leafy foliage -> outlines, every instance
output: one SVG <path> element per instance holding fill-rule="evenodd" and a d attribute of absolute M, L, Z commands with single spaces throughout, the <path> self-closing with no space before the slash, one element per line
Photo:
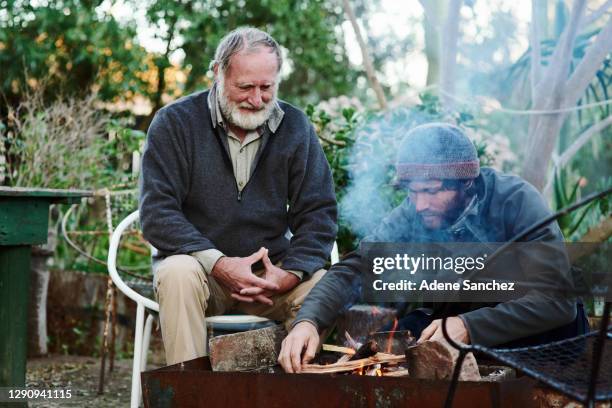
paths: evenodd
<path fill-rule="evenodd" d="M 7 146 L 6 157 L 6 173 L 8 184 L 12 186 L 51 188 L 89 188 L 102 185 L 105 181 L 103 174 L 104 159 L 101 155 L 105 138 L 105 130 L 109 120 L 108 116 L 100 112 L 94 107 L 95 96 L 90 96 L 85 99 L 73 99 L 59 100 L 49 105 L 45 104 L 42 91 L 29 95 L 15 111 L 9 107 L 9 118 L 8 125 L 4 130 L 0 130 L 0 142 Z"/>
<path fill-rule="evenodd" d="M 148 21 L 166 49 L 158 53 L 148 53 L 136 40 L 136 20 L 118 21 L 111 12 L 106 12 L 101 0 L 66 0 L 47 2 L 23 0 L 0 0 L 0 90 L 12 106 L 17 106 L 25 90 L 45 81 L 46 96 L 82 94 L 95 90 L 103 101 L 131 100 L 139 94 L 148 99 L 155 110 L 166 102 L 161 96 L 175 97 L 210 85 L 209 65 L 219 40 L 231 29 L 245 25 L 257 26 L 270 32 L 286 50 L 288 61 L 288 76 L 281 84 L 281 96 L 293 102 L 314 101 L 350 91 L 358 73 L 349 67 L 341 30 L 336 29 L 342 21 L 342 9 L 330 0 L 288 0 L 276 1 L 232 0 L 222 2 L 207 0 L 190 1 L 152 0 L 145 4 L 136 0 L 125 0 L 125 6 L 135 9 L 145 7 Z M 171 76 L 170 67 L 186 74 L 186 83 Z M 171 65 L 170 56 L 183 55 L 179 68 Z"/>
<path fill-rule="evenodd" d="M 9 120 L 0 129 L 0 144 L 6 147 L 5 180 L 10 186 L 83 189 L 96 190 L 107 188 L 124 191 L 118 195 L 109 196 L 112 224 L 116 226 L 120 220 L 137 207 L 135 174 L 132 170 L 132 152 L 141 152 L 144 142 L 144 133 L 132 130 L 125 119 L 111 119 L 110 115 L 96 108 L 97 95 L 93 94 L 83 99 L 67 98 L 47 103 L 43 96 L 45 92 L 41 90 L 26 97 L 16 111 L 8 106 Z M 91 197 L 76 209 L 76 215 L 68 220 L 68 231 L 78 230 L 78 236 L 70 236 L 81 249 L 103 262 L 99 264 L 81 256 L 61 241 L 54 260 L 56 266 L 73 269 L 106 273 L 105 262 L 109 240 L 108 234 L 106 196 Z M 127 245 L 133 248 L 139 247 L 141 252 L 121 251 L 120 265 L 148 265 L 148 249 L 140 235 L 136 234 L 126 240 Z M 55 229 L 62 218 L 61 208 L 57 208 L 52 214 L 50 227 Z"/>
<path fill-rule="evenodd" d="M 209 64 L 219 41 L 229 31 L 240 26 L 248 25 L 266 30 L 286 49 L 292 70 L 288 77 L 281 83 L 280 94 L 292 102 L 324 99 L 351 90 L 356 73 L 349 68 L 342 36 L 335 28 L 342 22 L 342 11 L 334 2 L 325 0 L 282 0 L 278 1 L 232 0 L 221 2 L 207 0 L 187 1 L 155 0 L 147 11 L 148 20 L 162 32 L 161 38 L 168 46 L 167 55 L 156 57 L 156 64 L 160 69 L 169 66 L 168 55 L 179 50 L 185 54 L 183 65 L 189 72 L 184 92 L 193 91 L 206 83 Z"/>
<path fill-rule="evenodd" d="M 586 232 L 589 227 L 595 224 L 600 220 L 602 216 L 609 216 L 611 199 L 609 195 L 592 202 L 583 207 L 563 216 L 558 219 L 558 223 L 564 235 L 568 239 L 576 239 Z M 578 177 L 567 169 L 563 169 L 555 174 L 553 187 L 554 189 L 554 209 L 557 211 L 569 206 L 580 200 L 582 194 L 582 190 L 586 185 L 588 181 L 584 178 Z M 598 189 L 603 190 L 612 184 L 612 179 L 608 178 L 603 180 L 599 183 Z"/>
<path fill-rule="evenodd" d="M 60 92 L 66 95 L 84 95 L 94 90 L 98 92 L 98 97 L 104 100 L 115 100 L 119 98 L 128 98 L 136 94 L 146 94 L 146 84 L 141 75 L 147 68 L 145 62 L 146 51 L 135 42 L 135 26 L 121 26 L 110 14 L 98 14 L 95 8 L 102 2 L 86 0 L 67 0 L 46 2 L 10 0 L 0 0 L 0 15 L 0 89 L 12 106 L 16 106 L 24 91 L 44 80 L 47 98 L 57 96 Z"/>

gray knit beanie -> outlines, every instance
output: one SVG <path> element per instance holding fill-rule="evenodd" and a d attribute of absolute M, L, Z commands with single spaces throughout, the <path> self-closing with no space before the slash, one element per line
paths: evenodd
<path fill-rule="evenodd" d="M 397 174 L 399 180 L 424 179 L 472 179 L 478 177 L 480 170 L 479 161 L 475 147 L 465 134 L 457 127 L 446 123 L 431 123 L 418 126 L 410 130 L 400 143 L 397 159 Z"/>

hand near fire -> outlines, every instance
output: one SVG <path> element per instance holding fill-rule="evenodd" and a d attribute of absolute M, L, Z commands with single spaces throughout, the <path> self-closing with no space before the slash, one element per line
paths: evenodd
<path fill-rule="evenodd" d="M 278 361 L 287 373 L 300 373 L 302 365 L 308 363 L 314 358 L 319 345 L 319 335 L 316 327 L 311 323 L 307 321 L 302 321 L 295 325 L 287 337 L 283 340 L 281 349 L 279 356 Z M 302 358 L 302 352 L 305 351 Z"/>
<path fill-rule="evenodd" d="M 211 274 L 219 282 L 233 292 L 231 296 L 237 300 L 251 303 L 255 301 L 269 305 L 273 304 L 272 300 L 264 294 L 264 291 L 278 291 L 279 285 L 272 281 L 258 277 L 252 273 L 251 266 L 255 263 L 267 256 L 267 249 L 262 247 L 260 250 L 246 257 L 223 257 L 218 260 L 214 266 Z M 244 296 L 240 295 L 240 291 L 246 288 L 257 288 L 262 290 L 258 293 L 251 296 Z"/>
<path fill-rule="evenodd" d="M 447 333 L 453 341 L 469 344 L 470 340 L 469 333 L 463 320 L 459 316 L 448 317 L 446 323 Z M 424 329 L 417 343 L 421 343 L 428 340 L 445 340 L 442 328 L 442 319 L 437 319 Z"/>
<path fill-rule="evenodd" d="M 259 286 L 244 288 L 239 292 L 240 299 L 236 297 L 239 301 L 243 298 L 251 298 L 255 299 L 258 296 L 263 296 L 269 298 L 274 295 L 282 294 L 292 289 L 299 284 L 300 280 L 296 275 L 274 265 L 268 257 L 268 251 L 266 248 L 262 260 L 265 270 L 264 279 L 276 285 L 278 288 L 273 290 Z"/>

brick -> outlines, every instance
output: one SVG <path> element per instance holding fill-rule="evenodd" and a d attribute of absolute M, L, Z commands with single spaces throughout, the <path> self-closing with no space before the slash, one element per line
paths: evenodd
<path fill-rule="evenodd" d="M 286 337 L 287 333 L 283 326 L 278 325 L 265 328 L 211 338 L 209 342 L 210 359 L 213 371 L 240 371 L 251 370 L 277 364 L 277 360 L 281 347 L 282 340 Z"/>
<path fill-rule="evenodd" d="M 427 341 L 417 346 L 407 350 L 406 354 L 410 376 L 414 378 L 425 379 L 444 379 L 449 380 L 452 378 L 453 370 L 459 354 L 459 352 L 445 341 Z M 468 353 L 465 358 L 462 367 L 459 378 L 462 381 L 479 381 L 481 378 L 476 360 L 472 353 Z"/>

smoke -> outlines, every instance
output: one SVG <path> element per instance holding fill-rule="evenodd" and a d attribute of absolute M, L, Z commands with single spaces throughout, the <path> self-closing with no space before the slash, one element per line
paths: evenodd
<path fill-rule="evenodd" d="M 355 142 L 349 154 L 350 182 L 339 204 L 340 222 L 350 228 L 358 237 L 362 238 L 372 232 L 389 212 L 403 200 L 403 194 L 394 188 L 395 166 L 397 149 L 401 140 L 409 130 L 418 125 L 432 121 L 434 117 L 428 113 L 404 108 L 398 108 L 391 111 L 374 116 L 362 126 L 355 130 Z"/>

